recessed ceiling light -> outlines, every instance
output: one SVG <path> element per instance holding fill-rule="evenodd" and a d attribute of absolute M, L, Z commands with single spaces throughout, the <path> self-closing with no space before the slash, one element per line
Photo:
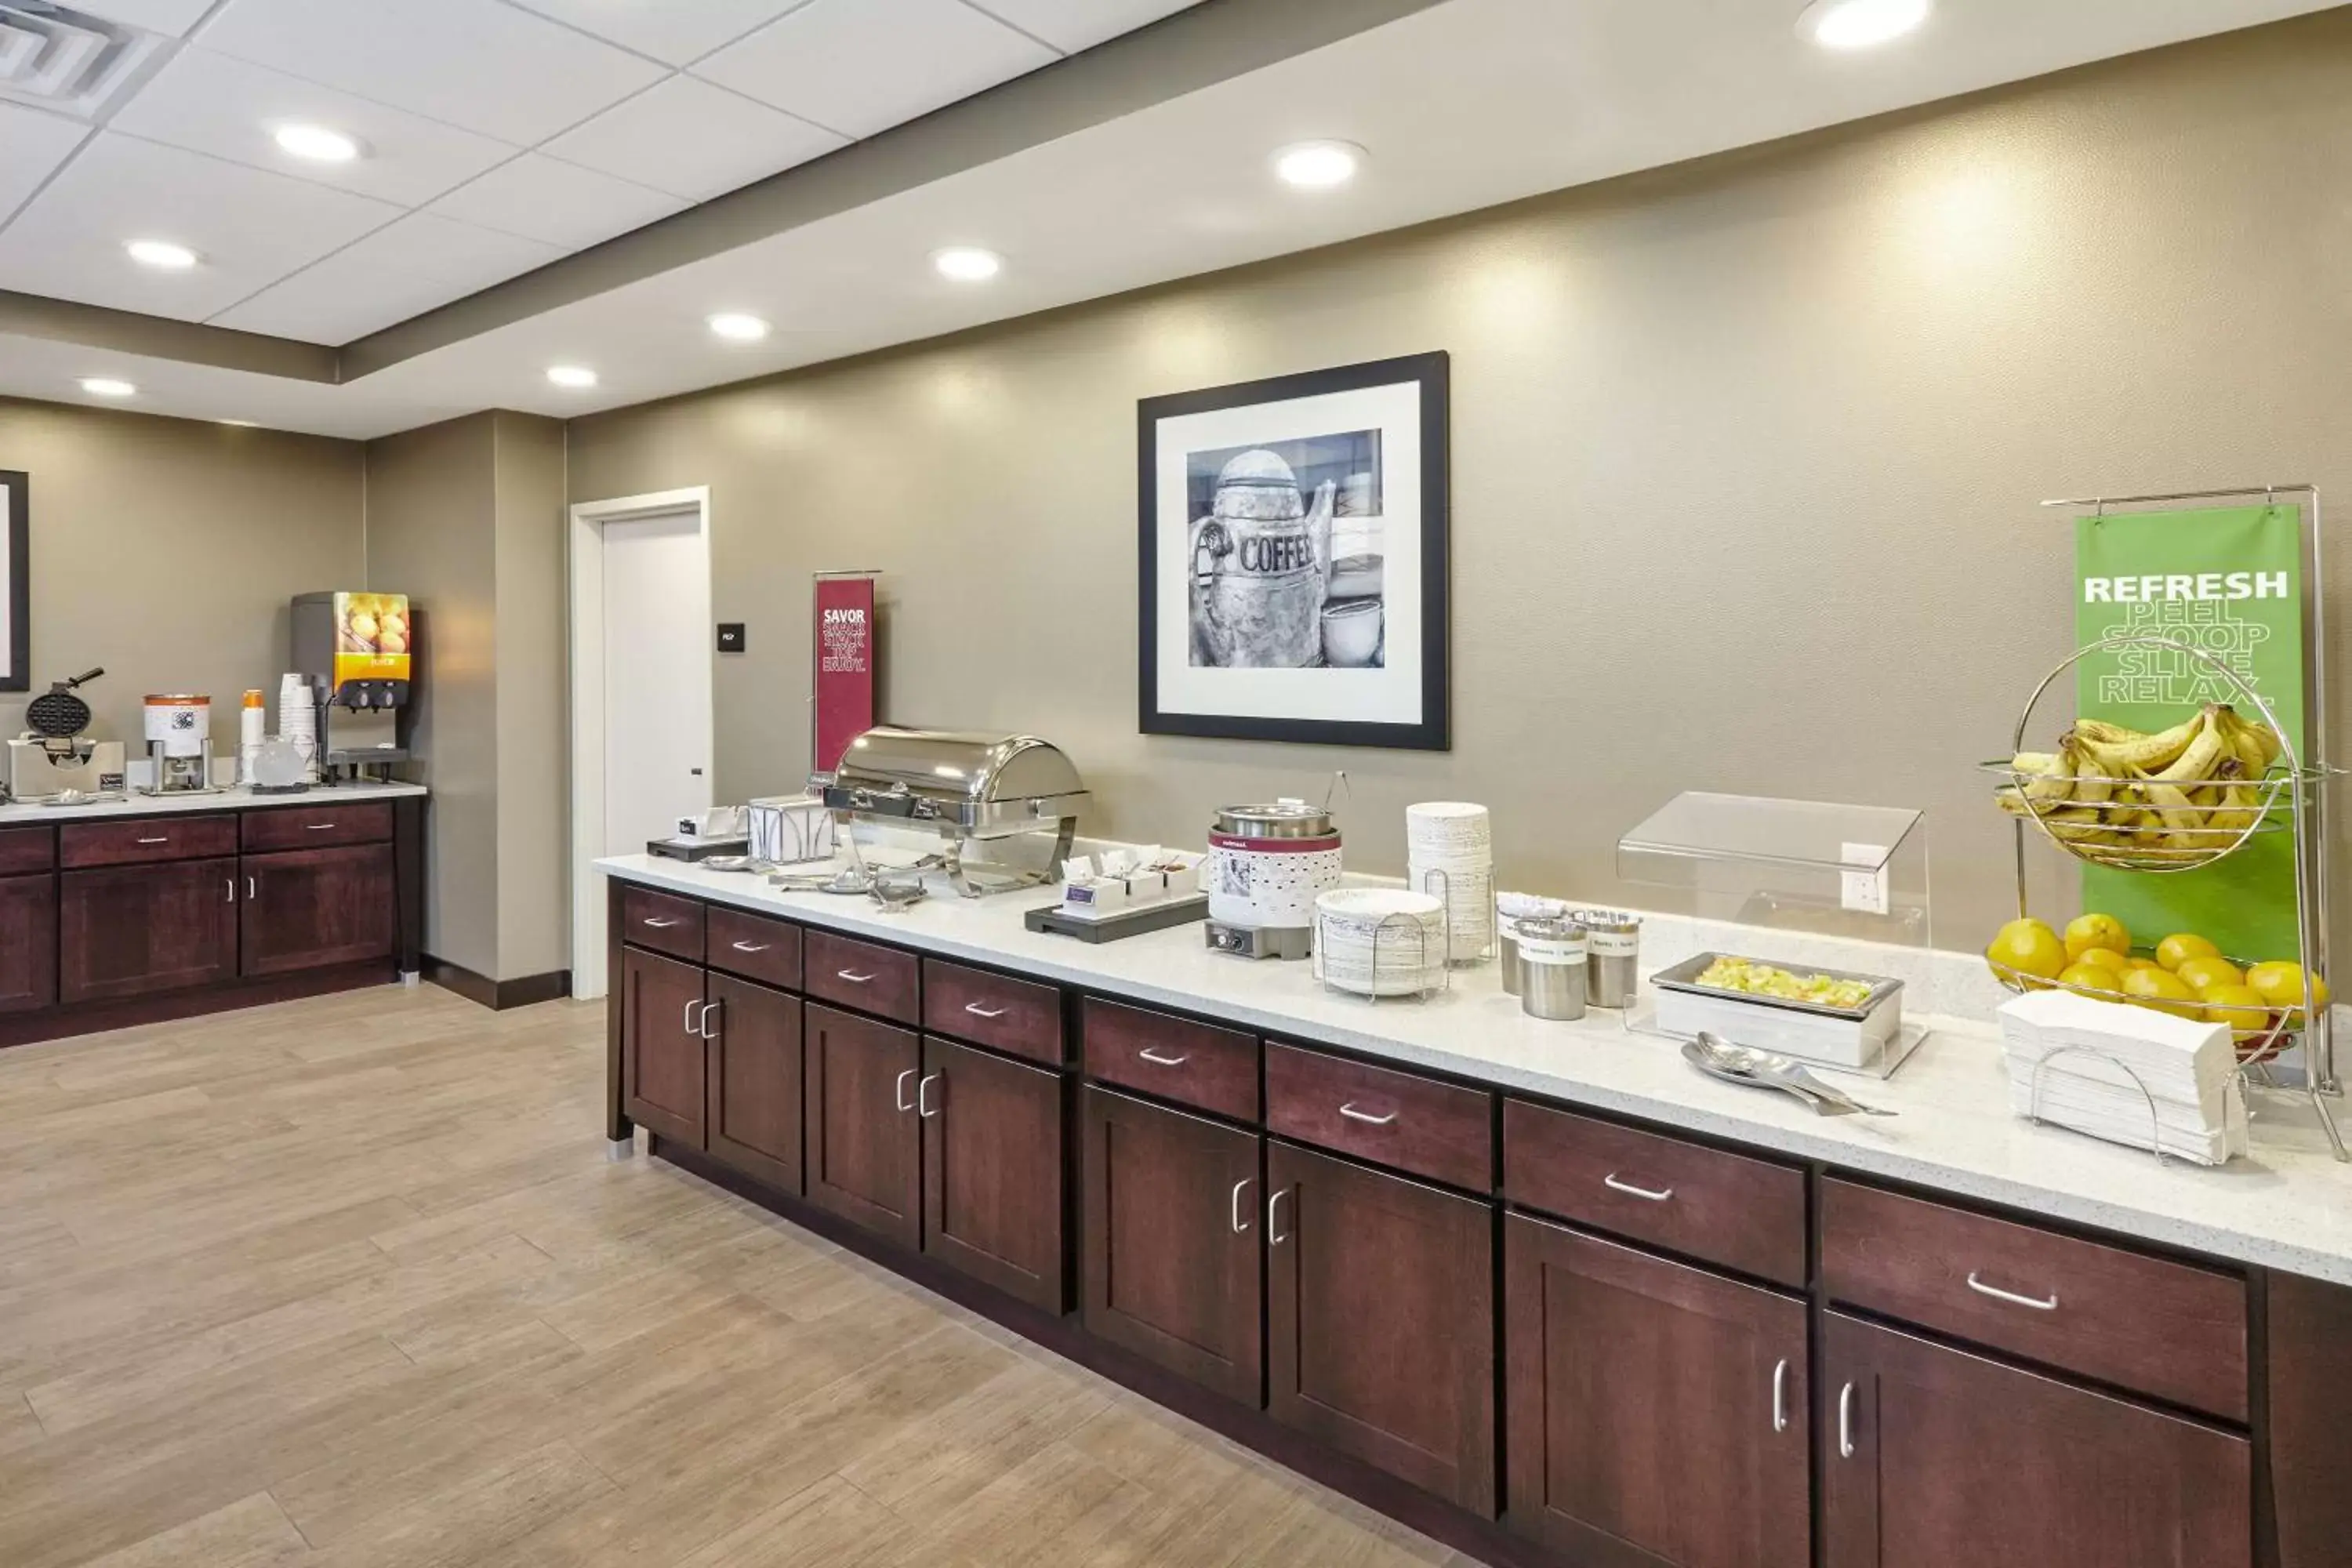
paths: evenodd
<path fill-rule="evenodd" d="M 129 381 L 109 377 L 93 377 L 81 380 L 79 385 L 84 392 L 94 396 L 111 398 L 127 398 L 136 395 L 137 387 Z"/>
<path fill-rule="evenodd" d="M 739 312 L 726 312 L 712 315 L 707 319 L 708 327 L 716 335 L 730 342 L 748 342 L 760 341 L 768 336 L 771 330 L 770 323 L 759 316 Z"/>
<path fill-rule="evenodd" d="M 324 127 L 308 124 L 294 123 L 278 126 L 274 132 L 274 140 L 280 149 L 290 155 L 309 161 L 331 163 L 349 163 L 361 156 L 363 149 L 355 138 Z"/>
<path fill-rule="evenodd" d="M 556 365 L 549 368 L 546 373 L 547 379 L 555 385 L 569 389 L 583 389 L 594 387 L 598 383 L 597 374 L 591 368 L 573 365 Z"/>
<path fill-rule="evenodd" d="M 163 270 L 184 270 L 195 267 L 201 259 L 197 252 L 184 246 L 168 241 L 151 239 L 138 239 L 126 242 L 125 250 L 131 259 L 144 266 Z"/>
<path fill-rule="evenodd" d="M 959 281 L 982 281 L 994 278 L 1002 269 L 1003 258 L 992 251 L 974 247 L 953 247 L 936 251 L 932 258 L 935 268 L 943 277 Z"/>
<path fill-rule="evenodd" d="M 1330 189 L 1348 183 L 1356 174 L 1364 155 L 1362 149 L 1351 143 L 1336 141 L 1320 141 L 1297 144 L 1278 151 L 1274 161 L 1276 174 L 1286 183 L 1304 189 Z"/>
<path fill-rule="evenodd" d="M 1927 19 L 1933 8 L 1933 0 L 1813 0 L 1800 16 L 1797 26 L 1800 35 L 1824 47 L 1843 50 L 1864 48 L 1885 43 L 1918 28 Z"/>

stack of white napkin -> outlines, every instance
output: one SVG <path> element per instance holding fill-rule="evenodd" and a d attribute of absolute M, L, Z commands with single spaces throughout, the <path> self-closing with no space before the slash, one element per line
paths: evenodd
<path fill-rule="evenodd" d="M 2165 1154 L 2215 1166 L 2247 1152 L 2247 1113 L 2231 1031 L 2224 1026 L 2186 1019 L 2138 1006 L 2105 1002 L 2059 990 L 2018 996 L 2000 1007 L 2013 1111 L 2112 1142 L 2145 1149 L 2154 1142 Z"/>

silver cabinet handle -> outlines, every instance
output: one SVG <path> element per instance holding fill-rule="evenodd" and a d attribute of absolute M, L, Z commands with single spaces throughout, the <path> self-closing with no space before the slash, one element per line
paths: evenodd
<path fill-rule="evenodd" d="M 257 880 L 256 876 L 248 874 L 247 878 L 247 896 L 249 900 L 257 898 Z"/>
<path fill-rule="evenodd" d="M 898 1111 L 905 1112 L 916 1110 L 916 1105 L 908 1101 L 906 1096 L 907 1080 L 918 1077 L 918 1069 L 908 1069 L 900 1072 L 897 1078 L 895 1090 L 896 1107 Z"/>
<path fill-rule="evenodd" d="M 305 831 L 331 831 L 337 826 L 333 821 L 330 822 L 305 824 Z"/>
<path fill-rule="evenodd" d="M 2059 1304 L 2059 1298 L 2054 1292 L 2045 1298 L 2033 1298 L 2013 1293 L 1982 1282 L 1976 1272 L 1971 1271 L 1965 1281 L 1971 1289 L 1982 1295 L 2011 1304 L 2042 1311 L 2055 1310 Z"/>
<path fill-rule="evenodd" d="M 168 844 L 170 840 L 168 835 L 156 837 L 142 837 L 136 840 L 137 844 L 141 846 L 152 846 Z"/>
<path fill-rule="evenodd" d="M 226 889 L 226 903 L 234 904 L 236 900 L 236 879 L 232 877 L 225 879 Z"/>
<path fill-rule="evenodd" d="M 1775 1366 L 1772 1382 L 1772 1428 L 1775 1433 L 1786 1432 L 1789 1424 L 1785 1394 L 1789 1361 L 1783 1357 Z"/>
<path fill-rule="evenodd" d="M 766 943 L 749 943 L 738 941 L 732 943 L 734 951 L 746 953 L 755 953 L 767 951 L 770 945 Z"/>
<path fill-rule="evenodd" d="M 708 1038 L 702 1034 L 701 1017 L 707 1016 L 708 1005 L 699 1001 L 690 1001 L 686 1004 L 685 1014 L 682 1023 L 684 1032 L 690 1036 Z M 696 1013 L 697 1008 L 704 1009 L 703 1015 L 699 1016 Z"/>
<path fill-rule="evenodd" d="M 1269 1247 L 1281 1245 L 1290 1239 L 1291 1233 L 1276 1231 L 1276 1218 L 1277 1206 L 1284 1197 L 1292 1195 L 1292 1189 L 1286 1187 L 1270 1194 L 1266 1206 L 1267 1243 Z"/>
<path fill-rule="evenodd" d="M 838 979 L 856 984 L 867 984 L 875 978 L 872 973 L 861 973 L 846 969 L 835 972 Z"/>
<path fill-rule="evenodd" d="M 1230 1223 L 1233 1233 L 1236 1235 L 1246 1234 L 1249 1225 L 1243 1205 L 1243 1194 L 1251 1184 L 1252 1178 L 1244 1178 L 1234 1184 L 1230 1196 Z"/>
<path fill-rule="evenodd" d="M 719 1035 L 709 1027 L 714 1015 L 721 1018 L 723 1030 L 723 1000 L 705 1004 L 696 1031 L 700 1037 L 706 1040 L 715 1039 Z"/>
<path fill-rule="evenodd" d="M 1853 1400 L 1857 1386 L 1849 1381 L 1842 1388 L 1839 1398 L 1839 1451 L 1842 1458 L 1852 1458 L 1855 1452 L 1853 1432 Z"/>
<path fill-rule="evenodd" d="M 917 1084 L 917 1110 L 919 1118 L 929 1119 L 938 1115 L 938 1110 L 929 1104 L 929 1093 L 931 1085 L 941 1080 L 944 1074 L 936 1072 L 921 1077 Z"/>
<path fill-rule="evenodd" d="M 1150 1047 L 1141 1047 L 1139 1052 L 1140 1059 L 1157 1066 L 1172 1068 L 1183 1065 L 1189 1059 L 1187 1055 L 1170 1056 L 1160 1053 Z"/>
<path fill-rule="evenodd" d="M 642 923 L 650 929 L 668 929 L 683 922 L 677 918 L 646 918 Z"/>
<path fill-rule="evenodd" d="M 964 1011 L 969 1015 L 984 1019 L 992 1020 L 1003 1017 L 1006 1015 L 1007 1009 L 1002 1008 L 990 1009 L 974 1003 L 965 1005 Z"/>
<path fill-rule="evenodd" d="M 1369 1125 L 1386 1126 L 1393 1123 L 1398 1120 L 1399 1112 L 1393 1110 L 1385 1115 L 1375 1115 L 1358 1110 L 1352 1101 L 1339 1107 L 1339 1115 Z"/>
<path fill-rule="evenodd" d="M 1653 1202 L 1665 1202 L 1673 1197 L 1673 1188 L 1648 1189 L 1622 1182 L 1615 1173 L 1604 1176 L 1604 1186 L 1618 1193 Z"/>

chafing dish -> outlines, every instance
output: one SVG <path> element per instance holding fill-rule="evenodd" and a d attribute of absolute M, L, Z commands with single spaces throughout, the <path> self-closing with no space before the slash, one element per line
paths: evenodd
<path fill-rule="evenodd" d="M 852 742 L 823 795 L 824 805 L 852 828 L 859 822 L 935 832 L 946 843 L 944 869 L 963 897 L 1038 885 L 1052 876 L 1071 851 L 1079 809 L 1088 795 L 1076 769 L 1057 747 L 1033 736 L 917 730 L 885 726 L 869 730 Z M 1055 834 L 1052 859 L 1042 870 L 1020 871 L 967 867 L 961 850 L 966 841 L 997 841 L 1047 832 Z"/>

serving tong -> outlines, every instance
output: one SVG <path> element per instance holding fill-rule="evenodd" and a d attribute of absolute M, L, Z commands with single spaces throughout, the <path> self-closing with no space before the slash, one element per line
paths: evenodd
<path fill-rule="evenodd" d="M 1682 1046 L 1682 1056 L 1702 1073 L 1741 1086 L 1781 1090 L 1807 1104 L 1820 1116 L 1859 1114 L 1885 1117 L 1899 1113 L 1866 1105 L 1815 1077 L 1790 1058 L 1728 1042 L 1710 1032 L 1703 1031 Z"/>

